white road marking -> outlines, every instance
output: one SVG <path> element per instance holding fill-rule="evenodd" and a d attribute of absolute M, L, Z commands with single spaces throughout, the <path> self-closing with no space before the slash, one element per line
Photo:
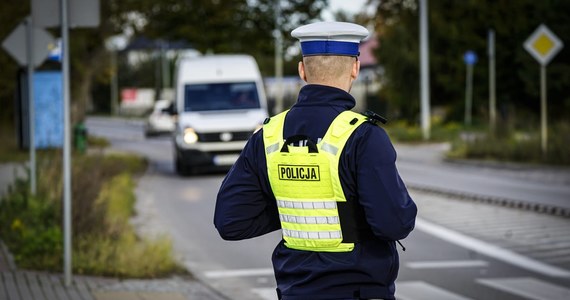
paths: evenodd
<path fill-rule="evenodd" d="M 417 218 L 416 221 L 416 228 L 429 234 L 433 235 L 446 241 L 472 250 L 524 269 L 536 272 L 553 277 L 562 277 L 566 278 L 570 277 L 570 271 L 549 265 L 521 255 L 516 253 L 496 246 L 468 236 L 451 230 L 442 226 Z"/>
<path fill-rule="evenodd" d="M 205 277 L 210 278 L 220 278 L 239 277 L 243 277 L 266 276 L 274 276 L 273 269 L 269 268 L 261 268 L 257 269 L 242 269 L 226 270 L 212 271 L 204 272 Z"/>
<path fill-rule="evenodd" d="M 251 290 L 252 292 L 260 297 L 265 300 L 277 300 L 276 288 L 256 288 Z"/>
<path fill-rule="evenodd" d="M 432 285 L 422 281 L 410 281 L 408 282 L 402 282 L 396 283 L 396 299 L 403 300 L 435 300 L 433 299 L 442 300 L 470 300 L 470 299 L 454 293 Z"/>
<path fill-rule="evenodd" d="M 461 261 L 422 261 L 410 262 L 406 264 L 407 267 L 413 269 L 432 269 L 451 268 L 455 268 L 478 267 L 486 267 L 490 264 L 488 262 L 480 260 L 465 260 Z"/>
<path fill-rule="evenodd" d="M 533 278 L 501 278 L 497 279 L 476 279 L 479 283 L 496 289 L 517 295 L 528 299 L 545 300 L 563 300 L 570 299 L 570 289 L 565 288 Z"/>

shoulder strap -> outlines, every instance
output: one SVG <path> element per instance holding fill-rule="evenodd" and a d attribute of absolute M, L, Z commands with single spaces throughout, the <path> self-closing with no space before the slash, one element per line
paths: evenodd
<path fill-rule="evenodd" d="M 264 122 L 263 129 L 263 135 L 264 145 L 266 149 L 266 154 L 273 152 L 280 149 L 279 144 L 283 142 L 283 133 L 284 121 L 289 109 L 268 119 Z"/>
<path fill-rule="evenodd" d="M 354 130 L 359 126 L 366 121 L 366 117 L 360 114 L 350 111 L 344 111 L 335 118 L 329 127 L 322 141 L 321 146 L 325 146 L 325 152 L 328 144 L 338 148 L 333 155 L 340 155 L 341 152 L 344 145 Z"/>

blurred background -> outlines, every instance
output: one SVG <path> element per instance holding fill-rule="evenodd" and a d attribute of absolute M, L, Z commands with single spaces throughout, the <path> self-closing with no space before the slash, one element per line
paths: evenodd
<path fill-rule="evenodd" d="M 356 111 L 372 110 L 390 120 L 384 125 L 398 152 L 398 168 L 420 210 L 417 228 L 404 243 L 398 292 L 401 299 L 570 299 L 570 253 L 570 55 L 570 1 L 492 0 L 327 0 L 99 0 L 97 26 L 69 26 L 71 140 L 73 149 L 72 181 L 73 273 L 126 278 L 148 278 L 192 275 L 218 296 L 230 299 L 275 299 L 270 254 L 280 237 L 278 232 L 251 241 L 221 242 L 211 223 L 217 190 L 236 153 L 217 145 L 242 137 L 240 148 L 261 122 L 255 119 L 251 128 L 236 130 L 185 126 L 176 91 L 179 61 L 210 56 L 244 54 L 253 57 L 261 74 L 260 107 L 269 116 L 292 106 L 303 84 L 296 73 L 301 51 L 289 32 L 301 25 L 317 21 L 351 21 L 367 27 L 372 34 L 360 45 L 361 72 L 351 91 L 357 102 Z M 14 58 L 27 48 L 10 49 L 10 36 L 32 12 L 32 1 L 1 1 L 0 6 L 0 134 L 0 238 L 5 244 L 4 273 L 11 260 L 19 269 L 63 272 L 62 198 L 65 182 L 62 178 L 62 133 L 61 90 L 47 82 L 61 79 L 49 75 L 62 69 L 60 28 L 56 26 L 41 28 L 52 38 L 47 45 L 46 59 L 35 65 L 35 73 L 47 78 L 34 78 L 35 94 L 37 163 L 30 155 L 26 66 Z M 208 154 L 214 168 L 188 169 L 180 166 L 188 136 L 196 139 L 203 149 L 216 149 Z M 37 166 L 37 191 L 30 192 L 31 179 Z M 219 124 L 234 124 L 220 114 Z M 174 291 L 192 300 L 183 288 Z M 10 295 L 0 288 L 0 300 Z M 97 298 L 97 287 L 88 290 Z"/>

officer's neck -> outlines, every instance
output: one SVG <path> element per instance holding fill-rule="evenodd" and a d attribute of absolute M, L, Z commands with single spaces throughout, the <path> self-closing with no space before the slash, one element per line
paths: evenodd
<path fill-rule="evenodd" d="M 337 88 L 346 91 L 348 94 L 350 91 L 352 86 L 352 82 L 342 83 L 337 82 L 321 81 L 307 81 L 307 84 L 313 84 L 327 86 Z"/>

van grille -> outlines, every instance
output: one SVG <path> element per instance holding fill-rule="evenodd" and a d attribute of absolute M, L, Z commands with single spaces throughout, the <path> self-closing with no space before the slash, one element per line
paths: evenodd
<path fill-rule="evenodd" d="M 198 140 L 201 142 L 222 142 L 221 136 L 224 132 L 215 132 L 213 133 L 198 133 Z M 249 139 L 252 135 L 254 133 L 250 131 L 242 131 L 238 132 L 228 132 L 232 134 L 232 137 L 230 141 L 245 141 Z"/>

